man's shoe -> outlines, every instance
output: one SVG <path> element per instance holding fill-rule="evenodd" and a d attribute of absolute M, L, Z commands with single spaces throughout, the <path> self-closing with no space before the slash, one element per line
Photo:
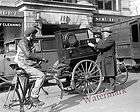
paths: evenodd
<path fill-rule="evenodd" d="M 37 98 L 31 97 L 31 103 L 32 101 L 33 105 L 38 106 L 43 106 L 45 103 L 41 101 Z"/>

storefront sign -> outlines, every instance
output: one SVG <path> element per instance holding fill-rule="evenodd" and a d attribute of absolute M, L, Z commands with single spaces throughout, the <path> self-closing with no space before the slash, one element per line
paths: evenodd
<path fill-rule="evenodd" d="M 20 27 L 21 25 L 21 23 L 10 23 L 4 22 L 6 23 L 0 23 L 0 26 L 4 26 L 8 27 L 13 26 Z"/>
<path fill-rule="evenodd" d="M 107 15 L 101 16 L 99 14 L 99 17 L 95 16 L 94 19 L 96 22 L 106 22 L 110 23 L 114 22 L 118 22 L 126 20 L 126 18 L 125 17 L 111 16 L 105 16 Z"/>
<path fill-rule="evenodd" d="M 113 18 L 103 17 L 97 17 L 96 16 L 95 21 L 106 22 L 114 22 L 117 21 Z"/>
<path fill-rule="evenodd" d="M 40 17 L 44 19 L 47 23 L 56 24 L 66 24 L 70 25 L 74 24 L 75 25 L 79 25 L 84 21 L 89 21 L 87 19 L 87 15 L 74 14 L 70 14 L 58 13 L 53 13 L 41 12 L 40 15 Z"/>
<path fill-rule="evenodd" d="M 11 16 L 18 17 L 22 17 L 24 15 L 22 13 L 17 11 L 18 10 L 12 9 L 0 9 L 0 16 Z"/>

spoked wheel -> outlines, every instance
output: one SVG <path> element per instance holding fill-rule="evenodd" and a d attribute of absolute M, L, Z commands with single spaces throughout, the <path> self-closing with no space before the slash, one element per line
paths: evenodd
<path fill-rule="evenodd" d="M 128 77 L 128 70 L 124 63 L 123 62 L 121 63 L 117 63 L 117 72 L 116 81 L 116 85 L 120 85 L 125 83 L 127 81 Z"/>
<path fill-rule="evenodd" d="M 54 112 L 56 108 L 60 103 L 62 100 L 63 96 L 63 92 L 64 88 L 63 90 L 63 85 L 61 81 L 57 77 L 53 76 L 51 80 L 50 78 L 48 81 L 48 85 L 44 87 L 43 86 L 43 90 L 45 94 L 46 107 L 52 109 L 48 111 L 53 112 Z"/>
<path fill-rule="evenodd" d="M 13 91 L 13 89 L 9 89 L 7 96 L 6 101 L 4 105 L 5 106 L 7 107 L 5 108 L 15 111 L 24 112 L 24 106 L 23 101 L 21 96 L 22 92 L 18 90 L 19 87 L 16 83 Z"/>
<path fill-rule="evenodd" d="M 79 92 L 81 94 L 85 95 L 94 94 L 98 91 L 101 84 L 103 78 L 102 77 L 101 71 L 99 67 L 94 61 L 90 60 L 83 60 L 78 63 L 76 65 L 73 70 L 72 75 L 72 82 L 73 80 L 75 90 Z"/>
<path fill-rule="evenodd" d="M 14 89 L 12 89 L 10 88 L 8 92 L 6 100 L 7 100 L 7 103 L 5 103 L 8 108 L 14 110 L 14 111 L 25 112 L 25 111 L 30 109 L 32 107 L 32 103 L 30 102 L 29 98 L 26 97 L 27 94 L 25 93 L 23 88 L 26 87 L 27 87 L 27 78 L 25 77 L 17 77 L 16 80 L 16 84 L 14 85 Z"/>

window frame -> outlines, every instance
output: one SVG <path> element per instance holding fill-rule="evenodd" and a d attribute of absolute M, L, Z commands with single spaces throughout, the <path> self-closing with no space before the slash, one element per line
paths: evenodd
<path fill-rule="evenodd" d="M 131 25 L 132 38 L 132 42 L 139 42 L 139 25 L 136 23 Z M 137 26 L 137 35 L 137 39 L 133 37 L 136 37 L 133 35 L 136 35 L 135 32 L 136 34 L 136 27 L 134 32 L 134 28 L 132 27 Z"/>
<path fill-rule="evenodd" d="M 100 10 L 116 10 L 115 5 L 116 5 L 116 1 L 114 0 L 98 0 L 97 3 L 99 11 Z M 111 7 L 110 5 L 111 9 L 106 9 L 105 3 L 106 5 L 107 1 L 109 1 L 107 2 L 111 1 Z M 103 6 L 101 7 L 103 8 L 99 8 L 99 3 L 98 2 L 101 1 Z"/>

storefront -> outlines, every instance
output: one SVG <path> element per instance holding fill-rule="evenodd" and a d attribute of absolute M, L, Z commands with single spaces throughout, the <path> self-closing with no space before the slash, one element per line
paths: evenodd
<path fill-rule="evenodd" d="M 24 30 L 29 27 L 33 25 L 36 20 L 39 20 L 37 21 L 41 22 L 41 33 L 40 31 L 39 35 L 53 35 L 55 31 L 62 29 L 75 28 L 81 28 L 87 26 L 89 22 L 90 15 L 94 14 L 94 13 L 96 10 L 94 6 L 90 5 L 85 5 L 74 3 L 59 2 L 55 2 L 39 0 L 35 0 L 31 2 L 29 1 L 31 0 L 23 0 L 17 4 L 19 11 L 20 11 L 24 13 Z"/>
<path fill-rule="evenodd" d="M 12 40 L 15 38 L 20 37 L 21 33 L 22 33 L 23 21 L 23 14 L 21 12 L 17 12 L 19 11 L 15 8 L 11 7 L 2 7 L 1 5 L 0 10 L 0 53 L 3 53 L 4 49 L 4 43 Z"/>

